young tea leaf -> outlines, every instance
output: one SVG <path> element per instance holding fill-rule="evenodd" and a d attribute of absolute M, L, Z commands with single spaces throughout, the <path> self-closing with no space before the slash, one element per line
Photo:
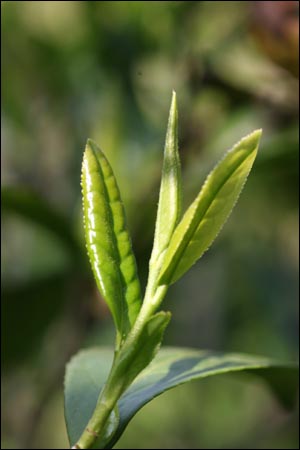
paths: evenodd
<path fill-rule="evenodd" d="M 181 177 L 180 162 L 178 150 L 178 119 L 176 94 L 173 90 L 172 100 L 170 110 L 166 137 L 162 175 L 157 215 L 153 248 L 150 264 L 156 266 L 157 260 L 162 253 L 167 247 L 173 232 L 177 224 L 181 210 Z"/>
<path fill-rule="evenodd" d="M 160 311 L 152 316 L 145 325 L 138 341 L 133 344 L 135 345 L 130 344 L 127 352 L 124 345 L 122 352 L 122 357 L 120 354 L 120 359 L 116 358 L 116 364 L 118 367 L 118 377 L 124 379 L 124 389 L 126 389 L 143 369 L 152 361 L 159 349 L 163 338 L 164 332 L 171 318 L 171 313 L 169 312 Z"/>
<path fill-rule="evenodd" d="M 140 285 L 137 275 L 135 259 L 132 251 L 130 239 L 126 224 L 125 214 L 118 187 L 110 165 L 99 147 L 93 141 L 88 140 L 84 155 L 82 173 L 83 204 L 85 231 L 87 248 L 93 271 L 98 287 L 112 313 L 120 338 L 126 336 L 131 328 L 140 309 L 141 300 Z"/>
<path fill-rule="evenodd" d="M 178 279 L 197 261 L 213 242 L 232 210 L 240 194 L 255 159 L 262 130 L 257 130 L 244 138 L 231 149 L 209 175 L 206 180 L 199 194 L 190 206 L 181 221 L 176 228 L 165 256 L 159 279 L 160 284 L 172 284 Z"/>

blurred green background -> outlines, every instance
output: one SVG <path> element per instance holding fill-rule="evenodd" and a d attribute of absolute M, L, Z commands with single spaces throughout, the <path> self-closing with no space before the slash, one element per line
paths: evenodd
<path fill-rule="evenodd" d="M 179 140 L 182 163 L 185 207 L 195 196 L 208 172 L 225 151 L 245 134 L 258 127 L 264 130 L 259 156 L 236 209 L 214 245 L 183 279 L 170 289 L 163 308 L 173 311 L 173 318 L 165 337 L 165 344 L 267 355 L 284 360 L 297 358 L 298 314 L 298 27 L 299 17 L 298 2 L 274 2 L 162 1 L 158 2 L 54 1 L 2 1 L 2 17 L 2 332 L 2 448 L 68 448 L 63 412 L 63 375 L 66 361 L 81 347 L 95 345 L 112 345 L 114 341 L 112 322 L 106 307 L 96 290 L 85 252 L 81 213 L 80 166 L 87 136 L 96 140 L 111 161 L 123 196 L 143 287 L 152 243 L 166 125 L 172 89 L 177 91 L 179 106 Z M 237 378 L 225 376 L 180 387 L 155 400 L 137 415 L 116 448 L 298 448 L 297 417 L 282 410 L 269 391 L 253 377 L 246 383 Z"/>

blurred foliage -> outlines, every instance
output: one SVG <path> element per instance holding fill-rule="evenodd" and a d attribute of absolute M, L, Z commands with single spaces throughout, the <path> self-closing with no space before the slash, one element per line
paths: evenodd
<path fill-rule="evenodd" d="M 170 290 L 164 307 L 173 311 L 173 319 L 165 340 L 169 345 L 184 345 L 228 351 L 245 351 L 273 356 L 287 360 L 297 357 L 298 310 L 296 301 L 298 289 L 298 59 L 298 2 L 157 2 L 5 1 L 1 3 L 2 21 L 2 304 L 2 448 L 60 448 L 68 446 L 63 422 L 62 381 L 65 362 L 79 347 L 96 344 L 105 345 L 113 342 L 111 319 L 96 289 L 84 250 L 80 190 L 80 165 L 87 136 L 97 141 L 111 161 L 122 192 L 143 284 L 152 242 L 168 107 L 172 89 L 177 91 L 179 103 L 179 131 L 186 205 L 194 197 L 213 162 L 240 137 L 256 128 L 263 127 L 264 135 L 259 156 L 237 208 L 214 246 L 192 270 Z M 246 385 L 222 378 L 183 387 L 156 400 L 138 415 L 120 442 L 122 448 L 251 448 L 297 448 L 297 420 L 281 411 L 272 397 L 257 384 Z M 183 418 L 182 409 L 190 411 Z"/>

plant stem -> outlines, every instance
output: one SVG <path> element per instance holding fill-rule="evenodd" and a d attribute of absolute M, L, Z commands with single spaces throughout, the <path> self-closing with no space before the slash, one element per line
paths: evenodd
<path fill-rule="evenodd" d="M 95 442 L 99 438 L 103 437 L 108 419 L 119 399 L 127 387 L 127 383 L 124 376 L 127 372 L 128 368 L 135 356 L 136 343 L 143 330 L 144 326 L 148 319 L 147 314 L 142 316 L 136 325 L 123 344 L 120 350 L 116 353 L 108 379 L 100 395 L 94 411 L 86 427 L 77 443 L 73 448 L 86 449 L 90 448 Z"/>
<path fill-rule="evenodd" d="M 93 413 L 85 429 L 77 443 L 73 448 L 87 449 L 91 447 L 97 439 L 101 438 L 105 430 L 106 425 L 110 415 L 123 391 L 125 390 L 122 381 L 116 372 L 117 372 L 116 355 L 107 381 L 100 395 Z"/>
<path fill-rule="evenodd" d="M 132 329 L 121 346 L 115 353 L 115 357 L 106 383 L 100 395 L 94 411 L 86 427 L 77 443 L 73 448 L 86 449 L 91 448 L 97 439 L 104 438 L 105 428 L 112 412 L 121 396 L 128 386 L 125 375 L 132 362 L 136 355 L 137 344 L 147 322 L 156 311 L 166 293 L 168 285 L 158 286 L 156 284 L 157 274 L 155 270 L 150 277 L 142 307 Z"/>

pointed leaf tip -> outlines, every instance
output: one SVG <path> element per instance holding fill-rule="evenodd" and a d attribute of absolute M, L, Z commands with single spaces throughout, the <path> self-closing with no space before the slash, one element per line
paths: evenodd
<path fill-rule="evenodd" d="M 181 210 L 181 177 L 180 160 L 178 150 L 178 119 L 176 99 L 176 94 L 174 90 L 169 113 L 168 124 L 165 143 L 161 183 L 155 230 L 155 234 L 152 254 L 150 263 L 157 271 L 158 265 L 157 260 L 167 247 L 171 238 L 173 232 L 177 224 Z"/>
<path fill-rule="evenodd" d="M 232 150 L 233 150 L 242 143 L 244 143 L 245 146 L 246 144 L 248 148 L 253 150 L 257 150 L 262 134 L 262 129 L 258 129 L 256 130 L 242 138 L 233 148 Z"/>
<path fill-rule="evenodd" d="M 102 154 L 103 153 L 98 145 L 97 145 L 95 141 L 89 138 L 88 137 L 86 144 L 85 150 L 89 149 L 93 151 L 93 153 L 97 153 L 98 152 Z"/>
<path fill-rule="evenodd" d="M 208 176 L 195 200 L 188 209 L 172 235 L 163 263 L 159 278 L 159 284 L 172 284 L 183 275 L 203 254 L 211 245 L 229 216 L 241 192 L 256 156 L 262 130 L 256 130 L 242 139 L 228 152 Z"/>
<path fill-rule="evenodd" d="M 171 128 L 172 127 L 173 128 L 176 126 L 177 129 L 177 102 L 176 93 L 177 92 L 173 91 L 172 92 L 171 102 L 169 112 L 168 124 L 167 135 L 170 134 Z"/>

